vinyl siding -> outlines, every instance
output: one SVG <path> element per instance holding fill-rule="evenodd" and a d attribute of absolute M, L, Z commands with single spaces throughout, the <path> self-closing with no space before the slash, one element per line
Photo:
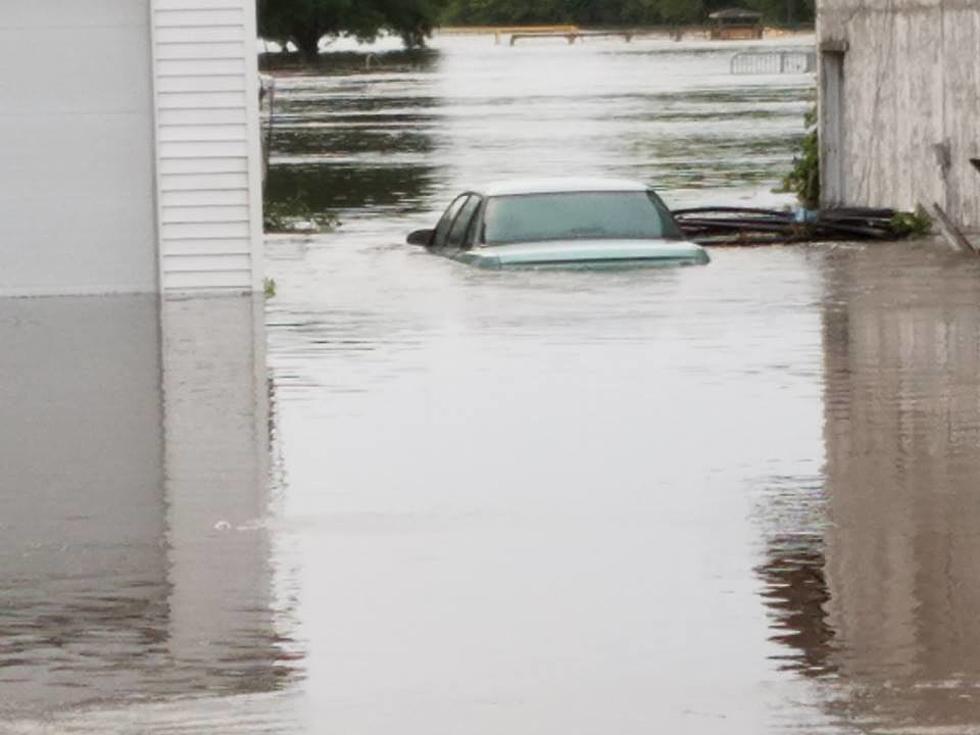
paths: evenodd
<path fill-rule="evenodd" d="M 257 63 L 253 45 L 256 37 L 254 0 L 152 0 L 153 58 L 154 65 L 161 290 L 165 291 L 256 291 L 261 285 L 261 182 Z"/>

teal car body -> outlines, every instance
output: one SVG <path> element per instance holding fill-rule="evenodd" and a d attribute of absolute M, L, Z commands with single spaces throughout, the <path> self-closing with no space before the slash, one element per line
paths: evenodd
<path fill-rule="evenodd" d="M 459 250 L 446 255 L 462 262 L 484 268 L 529 267 L 613 268 L 689 265 L 707 264 L 710 258 L 704 249 L 696 244 L 666 240 L 634 241 L 599 241 L 583 241 L 526 243 Z"/>
<path fill-rule="evenodd" d="M 625 268 L 708 264 L 710 259 L 704 247 L 685 240 L 668 209 L 650 187 L 638 182 L 609 179 L 550 179 L 534 181 L 503 182 L 461 194 L 448 207 L 435 229 L 412 232 L 407 242 L 426 247 L 430 252 L 481 268 Z"/>

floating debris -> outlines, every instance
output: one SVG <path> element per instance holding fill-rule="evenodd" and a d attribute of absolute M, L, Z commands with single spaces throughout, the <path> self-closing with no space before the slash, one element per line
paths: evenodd
<path fill-rule="evenodd" d="M 819 210 L 778 210 L 732 207 L 704 207 L 677 210 L 673 213 L 684 234 L 693 241 L 703 245 L 758 245 L 813 241 L 848 240 L 893 240 L 928 231 L 931 223 L 925 215 L 918 213 L 905 213 L 890 209 L 860 208 L 846 208 Z"/>

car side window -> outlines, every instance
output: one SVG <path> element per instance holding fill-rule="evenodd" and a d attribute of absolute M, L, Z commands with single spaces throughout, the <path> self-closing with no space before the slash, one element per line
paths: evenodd
<path fill-rule="evenodd" d="M 442 248 L 446 246 L 446 242 L 452 225 L 457 215 L 467 200 L 468 195 L 462 195 L 453 201 L 437 224 L 433 238 L 433 248 Z"/>
<path fill-rule="evenodd" d="M 460 210 L 450 231 L 447 241 L 447 247 L 458 249 L 464 247 L 466 240 L 466 236 L 469 231 L 471 222 L 472 222 L 481 203 L 480 197 L 475 195 L 471 195 Z"/>
<path fill-rule="evenodd" d="M 471 248 L 480 241 L 480 225 L 482 218 L 480 213 L 484 202 L 482 197 L 476 196 L 477 202 L 477 206 L 476 211 L 471 219 L 465 235 L 465 239 L 464 248 Z"/>

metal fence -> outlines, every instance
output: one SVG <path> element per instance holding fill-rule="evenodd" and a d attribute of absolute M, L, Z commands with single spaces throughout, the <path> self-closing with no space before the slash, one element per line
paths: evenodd
<path fill-rule="evenodd" d="M 797 51 L 742 52 L 737 54 L 731 59 L 731 74 L 756 74 L 760 75 L 783 74 L 799 74 L 814 73 L 816 69 L 816 51 Z"/>

